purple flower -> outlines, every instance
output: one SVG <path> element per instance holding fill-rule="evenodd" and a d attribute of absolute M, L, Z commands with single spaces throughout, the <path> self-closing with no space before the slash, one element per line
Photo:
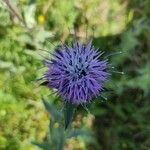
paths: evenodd
<path fill-rule="evenodd" d="M 106 80 L 107 80 L 108 76 L 109 75 L 107 71 L 108 67 L 108 63 L 107 60 L 102 60 L 98 58 L 103 54 L 93 47 L 92 46 L 92 42 L 90 42 L 86 45 L 78 43 L 80 42 L 75 42 L 72 47 L 69 47 L 65 45 L 63 45 L 59 48 L 56 49 L 51 60 L 45 60 L 46 63 L 45 63 L 48 69 L 45 75 L 44 74 L 44 78 L 48 83 L 48 87 L 57 89 L 57 93 L 63 97 L 65 102 L 67 102 L 78 105 L 78 104 L 87 103 L 91 101 L 93 97 L 100 95 L 100 93 L 103 89 L 103 85 Z"/>

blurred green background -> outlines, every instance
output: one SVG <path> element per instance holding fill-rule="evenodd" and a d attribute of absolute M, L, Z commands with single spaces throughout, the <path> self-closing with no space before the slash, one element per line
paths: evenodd
<path fill-rule="evenodd" d="M 110 62 L 120 71 L 124 71 L 125 75 L 114 74 L 106 86 L 112 91 L 103 94 L 109 99 L 107 101 L 100 98 L 96 101 L 92 103 L 89 109 L 91 113 L 87 113 L 84 109 L 79 107 L 72 125 L 73 128 L 81 127 L 92 131 L 96 135 L 90 139 L 80 136 L 66 141 L 65 146 L 65 150 L 146 150 L 150 149 L 150 81 L 150 0 L 35 0 L 0 0 L 0 150 L 36 150 L 39 148 L 31 144 L 31 141 L 41 141 L 46 137 L 49 119 L 41 100 L 42 96 L 46 96 L 50 103 L 61 109 L 62 103 L 50 90 L 45 87 L 40 86 L 34 80 L 42 76 L 44 72 L 41 55 L 47 58 L 47 53 L 38 49 L 46 49 L 50 51 L 54 51 L 54 45 L 60 44 L 60 40 L 69 44 L 72 40 L 74 35 L 74 28 L 76 31 L 76 35 L 81 41 L 85 41 L 86 37 L 86 29 L 88 32 L 88 37 L 93 37 L 93 41 L 94 45 L 109 54 L 121 50 L 123 54 L 114 56 L 110 58 Z M 55 123 L 55 128 L 59 125 Z"/>

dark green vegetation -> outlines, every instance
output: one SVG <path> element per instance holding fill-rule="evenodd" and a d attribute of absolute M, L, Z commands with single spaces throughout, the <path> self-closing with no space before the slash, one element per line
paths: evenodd
<path fill-rule="evenodd" d="M 39 87 L 38 83 L 32 82 L 36 79 L 40 77 L 44 71 L 42 68 L 42 58 L 40 55 L 47 57 L 47 53 L 38 49 L 46 49 L 53 52 L 54 45 L 60 44 L 60 40 L 70 43 L 73 35 L 69 35 L 69 27 L 72 34 L 74 34 L 72 29 L 75 28 L 77 32 L 76 35 L 81 41 L 85 39 L 86 28 L 88 25 L 88 35 L 92 36 L 94 30 L 94 37 L 93 41 L 94 45 L 109 54 L 118 51 L 123 51 L 121 55 L 112 56 L 110 60 L 117 70 L 125 72 L 125 75 L 114 74 L 106 86 L 111 90 L 103 94 L 108 98 L 107 102 L 100 97 L 90 106 L 89 111 L 96 117 L 94 118 L 86 113 L 81 106 L 79 107 L 76 118 L 72 126 L 75 127 L 89 128 L 95 133 L 96 137 L 93 141 L 79 137 L 75 140 L 66 141 L 66 148 L 71 149 L 73 144 L 73 149 L 122 150 L 148 150 L 150 147 L 150 123 L 149 119 L 150 113 L 150 67 L 150 12 L 149 8 L 150 4 L 149 0 L 82 0 L 44 0 L 46 1 L 38 0 L 14 0 L 6 5 L 3 1 L 10 2 L 7 0 L 1 0 L 0 3 L 0 150 L 32 150 L 38 148 L 31 145 L 31 141 L 41 141 L 45 138 L 48 125 L 48 118 L 41 100 L 43 95 L 49 99 L 50 103 L 61 108 L 62 106 L 61 100 L 56 97 L 51 91 L 44 87 Z M 8 4 L 12 5 L 13 10 Z M 56 129 L 59 125 L 55 124 Z"/>

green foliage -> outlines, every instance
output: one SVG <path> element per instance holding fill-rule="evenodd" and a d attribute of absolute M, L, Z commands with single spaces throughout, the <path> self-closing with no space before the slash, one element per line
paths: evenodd
<path fill-rule="evenodd" d="M 67 129 L 72 121 L 73 116 L 76 108 L 76 106 L 69 103 L 65 103 L 64 106 L 64 115 L 65 125 L 65 129 Z"/>
<path fill-rule="evenodd" d="M 21 19 L 19 19 L 9 7 L 2 1 L 0 1 L 0 150 L 26 150 L 37 149 L 37 147 L 32 146 L 31 141 L 38 141 L 42 146 L 47 144 L 55 146 L 56 142 L 64 145 L 64 141 L 59 141 L 64 135 L 63 123 L 60 116 L 55 111 L 54 105 L 61 107 L 61 100 L 54 95 L 51 91 L 44 87 L 41 87 L 33 81 L 42 76 L 44 69 L 40 69 L 42 66 L 42 57 L 48 57 L 47 52 L 38 49 L 44 49 L 50 51 L 54 50 L 54 45 L 60 44 L 60 40 L 68 42 L 70 38 L 68 28 L 70 28 L 72 34 L 74 26 L 77 31 L 76 35 L 82 40 L 85 40 L 86 30 L 86 26 L 88 26 L 88 36 L 93 35 L 94 28 L 94 42 L 95 46 L 106 51 L 107 54 L 122 50 L 123 54 L 110 57 L 112 65 L 119 71 L 124 71 L 125 75 L 114 74 L 106 86 L 111 91 L 103 93 L 104 96 L 108 97 L 108 101 L 101 102 L 102 98 L 98 97 L 95 103 L 92 103 L 88 111 L 94 114 L 95 118 L 88 130 L 96 131 L 94 140 L 77 136 L 88 133 L 85 129 L 90 119 L 85 123 L 85 118 L 83 110 L 79 111 L 83 117 L 74 119 L 73 125 L 78 126 L 79 122 L 83 123 L 83 130 L 77 129 L 73 131 L 68 130 L 64 138 L 69 139 L 65 143 L 70 149 L 110 149 L 114 150 L 121 149 L 125 150 L 134 149 L 145 150 L 149 149 L 150 138 L 149 117 L 150 111 L 149 107 L 150 91 L 150 36 L 150 24 L 149 20 L 150 16 L 149 10 L 150 0 L 128 0 L 124 1 L 120 0 L 86 0 L 88 1 L 80 0 L 48 0 L 44 1 L 38 0 L 15 0 L 13 1 L 9 0 L 12 6 Z M 47 128 L 49 120 L 42 104 L 42 95 L 49 95 L 50 103 L 45 102 L 46 108 L 51 116 L 49 129 Z M 75 147 L 70 148 L 67 142 L 72 137 L 78 137 L 75 144 L 70 143 Z M 48 139 L 50 135 L 53 135 L 53 140 Z M 51 131 L 47 136 L 47 130 Z M 60 125 L 58 127 L 57 121 Z"/>
<path fill-rule="evenodd" d="M 66 115 L 64 116 L 52 105 L 47 102 L 47 101 L 43 99 L 43 102 L 46 109 L 49 114 L 50 121 L 49 126 L 49 130 L 48 134 L 46 138 L 42 143 L 32 142 L 32 143 L 41 148 L 44 150 L 54 149 L 59 150 L 63 150 L 66 139 L 69 139 L 75 137 L 86 135 L 86 136 L 90 136 L 92 135 L 89 131 L 84 129 L 85 130 L 77 129 L 68 129 L 68 125 L 70 122 L 70 115 L 68 121 L 66 117 Z M 64 129 L 63 122 L 65 116 L 65 128 Z M 70 105 L 68 104 L 66 105 L 68 106 L 63 109 L 69 109 L 71 108 L 66 108 Z M 66 123 L 66 119 L 67 121 L 67 125 Z M 64 110 L 65 112 L 67 111 L 65 110 Z"/>

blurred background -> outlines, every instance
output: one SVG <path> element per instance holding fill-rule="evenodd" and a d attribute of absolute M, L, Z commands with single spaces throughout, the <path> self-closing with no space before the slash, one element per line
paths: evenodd
<path fill-rule="evenodd" d="M 89 113 L 81 107 L 78 108 L 74 120 L 72 124 L 72 128 L 79 128 L 86 129 L 95 133 L 91 138 L 86 136 L 79 136 L 76 138 L 72 138 L 65 141 L 65 150 L 146 150 L 150 149 L 150 80 L 150 0 L 57 0 L 0 0 L 0 150 L 38 150 L 38 148 L 30 143 L 33 141 L 42 141 L 47 136 L 49 119 L 46 111 L 41 100 L 42 96 L 46 96 L 48 101 L 55 107 L 61 109 L 63 104 L 61 99 L 55 96 L 49 89 L 33 81 L 41 77 L 45 70 L 43 67 L 42 56 L 46 58 L 48 54 L 40 49 L 45 49 L 52 52 L 55 46 L 63 42 L 70 44 L 74 37 L 76 30 L 76 35 L 79 40 L 84 42 L 86 38 L 86 31 L 88 34 L 88 39 L 92 37 L 94 46 L 99 48 L 109 54 L 122 50 L 123 54 L 110 57 L 111 64 L 116 67 L 116 70 L 125 72 L 125 75 L 114 74 L 106 85 L 110 91 L 103 93 L 107 100 L 98 97 L 90 106 Z M 60 125 L 57 123 L 54 127 L 55 129 Z"/>

